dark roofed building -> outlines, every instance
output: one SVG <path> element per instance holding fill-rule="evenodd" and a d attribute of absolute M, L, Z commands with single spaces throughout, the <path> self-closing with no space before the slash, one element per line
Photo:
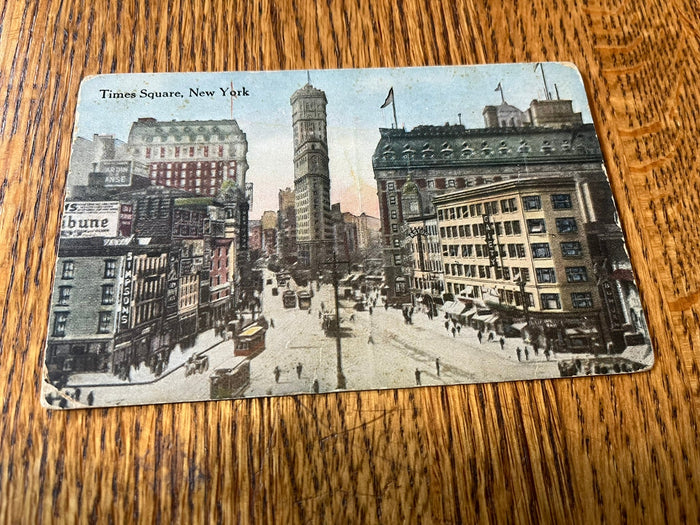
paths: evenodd
<path fill-rule="evenodd" d="M 432 201 L 434 197 L 452 191 L 523 177 L 558 177 L 562 172 L 578 180 L 595 181 L 587 198 L 594 199 L 597 191 L 610 191 L 602 166 L 602 156 L 593 124 L 582 124 L 580 113 L 574 113 L 569 100 L 532 101 L 530 108 L 518 116 L 511 107 L 501 106 L 501 112 L 488 105 L 484 112 L 487 128 L 468 129 L 461 125 L 446 124 L 442 126 L 420 125 L 409 131 L 402 129 L 380 129 L 381 137 L 372 159 L 378 194 L 384 251 L 385 276 L 388 298 L 392 302 L 410 301 L 404 267 L 404 212 L 402 208 L 402 189 L 409 176 L 418 189 L 420 206 L 423 214 L 430 215 L 435 212 Z M 497 119 L 507 113 L 510 117 L 502 122 Z"/>

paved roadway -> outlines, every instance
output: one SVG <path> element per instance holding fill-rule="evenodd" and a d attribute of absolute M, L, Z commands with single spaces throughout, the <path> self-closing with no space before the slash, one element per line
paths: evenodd
<path fill-rule="evenodd" d="M 518 362 L 514 348 L 523 343 L 519 340 L 508 339 L 503 351 L 497 342 L 478 342 L 475 331 L 466 327 L 455 337 L 444 328 L 444 319 L 429 320 L 423 312 L 415 311 L 412 325 L 405 324 L 400 310 L 382 307 L 379 300 L 371 315 L 367 310 L 359 312 L 352 308 L 354 301 L 341 300 L 341 325 L 347 329 L 347 336 L 341 339 L 343 368 L 348 390 L 409 387 L 417 385 L 416 370 L 420 373 L 421 385 L 438 385 L 558 377 L 557 364 L 531 355 L 529 361 Z M 336 340 L 324 334 L 318 314 L 322 303 L 327 311 L 334 310 L 332 285 L 323 285 L 319 291 L 315 287 L 311 310 L 284 308 L 282 304 L 282 287 L 278 296 L 271 295 L 272 285 L 265 285 L 263 293 L 263 313 L 273 324 L 266 333 L 266 350 L 251 360 L 251 381 L 245 397 L 312 392 L 314 380 L 318 380 L 320 393 L 337 389 Z M 200 336 L 197 346 L 179 356 L 183 362 L 189 354 L 209 348 L 209 371 L 185 377 L 184 365 L 149 384 L 94 387 L 95 405 L 110 405 L 204 400 L 209 399 L 209 378 L 216 368 L 234 368 L 243 358 L 233 356 L 233 342 L 217 339 L 211 331 Z M 264 282 L 275 277 L 270 271 L 264 271 Z M 279 382 L 275 381 L 275 367 L 280 369 Z M 440 360 L 440 374 L 437 373 L 436 359 Z M 83 389 L 83 401 L 89 390 Z M 109 382 L 114 382 L 114 377 L 109 375 Z M 296 373 L 301 363 L 301 374 Z"/>

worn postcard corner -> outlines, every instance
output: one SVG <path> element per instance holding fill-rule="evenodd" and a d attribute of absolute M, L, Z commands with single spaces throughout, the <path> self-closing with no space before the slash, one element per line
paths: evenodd
<path fill-rule="evenodd" d="M 81 86 L 46 345 L 43 405 L 56 408 L 127 405 L 625 373 L 647 369 L 654 363 L 648 330 L 580 75 L 570 64 L 540 63 L 485 66 L 315 71 L 104 75 L 87 78 Z"/>

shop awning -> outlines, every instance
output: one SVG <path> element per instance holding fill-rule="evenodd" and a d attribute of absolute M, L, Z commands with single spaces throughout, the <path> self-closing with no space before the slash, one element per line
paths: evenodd
<path fill-rule="evenodd" d="M 527 326 L 527 323 L 523 322 L 519 322 L 521 323 L 514 323 L 510 326 L 516 330 L 521 331 Z"/>
<path fill-rule="evenodd" d="M 493 317 L 493 314 L 489 312 L 488 314 L 474 315 L 473 319 L 478 321 L 487 322 Z"/>
<path fill-rule="evenodd" d="M 444 311 L 449 314 L 458 316 L 463 314 L 467 310 L 467 306 L 459 301 L 454 301 L 444 307 Z"/>

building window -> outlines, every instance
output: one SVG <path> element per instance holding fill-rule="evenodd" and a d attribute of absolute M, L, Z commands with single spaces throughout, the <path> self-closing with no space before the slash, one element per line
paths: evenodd
<path fill-rule="evenodd" d="M 396 266 L 400 266 L 401 264 L 401 256 L 400 254 L 396 254 L 395 256 L 394 254 L 394 265 Z"/>
<path fill-rule="evenodd" d="M 102 285 L 102 305 L 114 304 L 114 285 L 110 284 Z"/>
<path fill-rule="evenodd" d="M 556 276 L 554 268 L 536 268 L 536 277 L 538 283 L 556 283 Z"/>
<path fill-rule="evenodd" d="M 391 224 L 391 227 L 392 233 L 398 233 L 398 224 L 394 223 L 395 224 Z"/>
<path fill-rule="evenodd" d="M 512 221 L 512 227 L 514 236 L 515 235 L 519 235 L 521 234 L 521 230 L 520 221 Z"/>
<path fill-rule="evenodd" d="M 114 260 L 105 260 L 104 273 L 104 278 L 115 278 L 116 276 L 116 261 Z"/>
<path fill-rule="evenodd" d="M 565 269 L 567 278 L 567 282 L 584 282 L 588 281 L 586 267 L 582 266 L 576 267 L 566 267 Z"/>
<path fill-rule="evenodd" d="M 542 306 L 542 310 L 547 310 L 560 309 L 561 307 L 559 296 L 559 294 L 540 294 L 540 299 Z"/>
<path fill-rule="evenodd" d="M 66 334 L 66 328 L 68 316 L 68 312 L 56 312 L 54 319 L 53 331 L 52 335 L 55 337 L 64 337 Z"/>
<path fill-rule="evenodd" d="M 528 268 L 521 268 L 520 271 L 521 280 L 525 282 L 529 282 L 530 280 L 530 272 Z"/>
<path fill-rule="evenodd" d="M 98 330 L 96 331 L 99 333 L 109 333 L 110 331 L 112 316 L 111 312 L 99 312 Z"/>
<path fill-rule="evenodd" d="M 515 198 L 511 198 L 509 199 L 505 199 L 500 201 L 501 208 L 501 212 L 505 213 L 508 212 L 512 212 L 517 211 L 516 199 Z"/>
<path fill-rule="evenodd" d="M 556 223 L 557 231 L 560 233 L 577 233 L 577 226 L 575 218 L 571 217 L 567 217 L 565 218 L 557 218 Z"/>
<path fill-rule="evenodd" d="M 387 190 L 390 191 L 394 191 L 395 189 L 395 184 L 393 181 L 389 181 L 388 183 L 387 181 Z"/>
<path fill-rule="evenodd" d="M 552 194 L 551 197 L 552 204 L 554 209 L 571 209 L 572 207 L 571 197 L 570 194 Z"/>
<path fill-rule="evenodd" d="M 68 305 L 70 298 L 71 290 L 72 286 L 60 286 L 58 290 L 58 294 L 57 303 L 59 305 L 64 306 Z"/>
<path fill-rule="evenodd" d="M 398 238 L 394 238 L 393 243 L 394 247 L 396 248 L 400 248 L 400 239 Z"/>
<path fill-rule="evenodd" d="M 532 234 L 543 233 L 547 232 L 546 231 L 545 219 L 527 219 L 527 224 L 528 232 Z"/>
<path fill-rule="evenodd" d="M 74 279 L 74 274 L 75 268 L 74 261 L 64 261 L 62 268 L 62 273 L 61 275 L 62 279 Z"/>
<path fill-rule="evenodd" d="M 540 196 L 523 196 L 522 198 L 523 206 L 524 210 L 528 211 L 539 210 L 541 209 L 541 201 Z"/>
<path fill-rule="evenodd" d="M 391 211 L 390 215 L 391 219 L 397 219 L 397 210 L 391 210 Z"/>
<path fill-rule="evenodd" d="M 550 258 L 551 256 L 550 248 L 548 243 L 533 243 L 531 246 L 533 258 Z"/>
<path fill-rule="evenodd" d="M 590 292 L 583 292 L 581 293 L 571 293 L 572 304 L 573 308 L 593 308 L 592 296 Z"/>
<path fill-rule="evenodd" d="M 396 203 L 396 196 L 395 194 L 391 194 L 389 198 L 389 204 L 391 205 L 395 205 Z"/>
<path fill-rule="evenodd" d="M 397 277 L 395 281 L 395 289 L 396 293 L 405 293 L 406 291 L 406 285 L 405 278 L 401 277 Z"/>
<path fill-rule="evenodd" d="M 561 242 L 562 257 L 578 257 L 582 256 L 582 248 L 581 243 L 577 241 L 571 242 Z"/>
<path fill-rule="evenodd" d="M 455 179 L 448 179 L 447 183 L 447 187 L 450 188 L 454 188 L 455 186 Z"/>

